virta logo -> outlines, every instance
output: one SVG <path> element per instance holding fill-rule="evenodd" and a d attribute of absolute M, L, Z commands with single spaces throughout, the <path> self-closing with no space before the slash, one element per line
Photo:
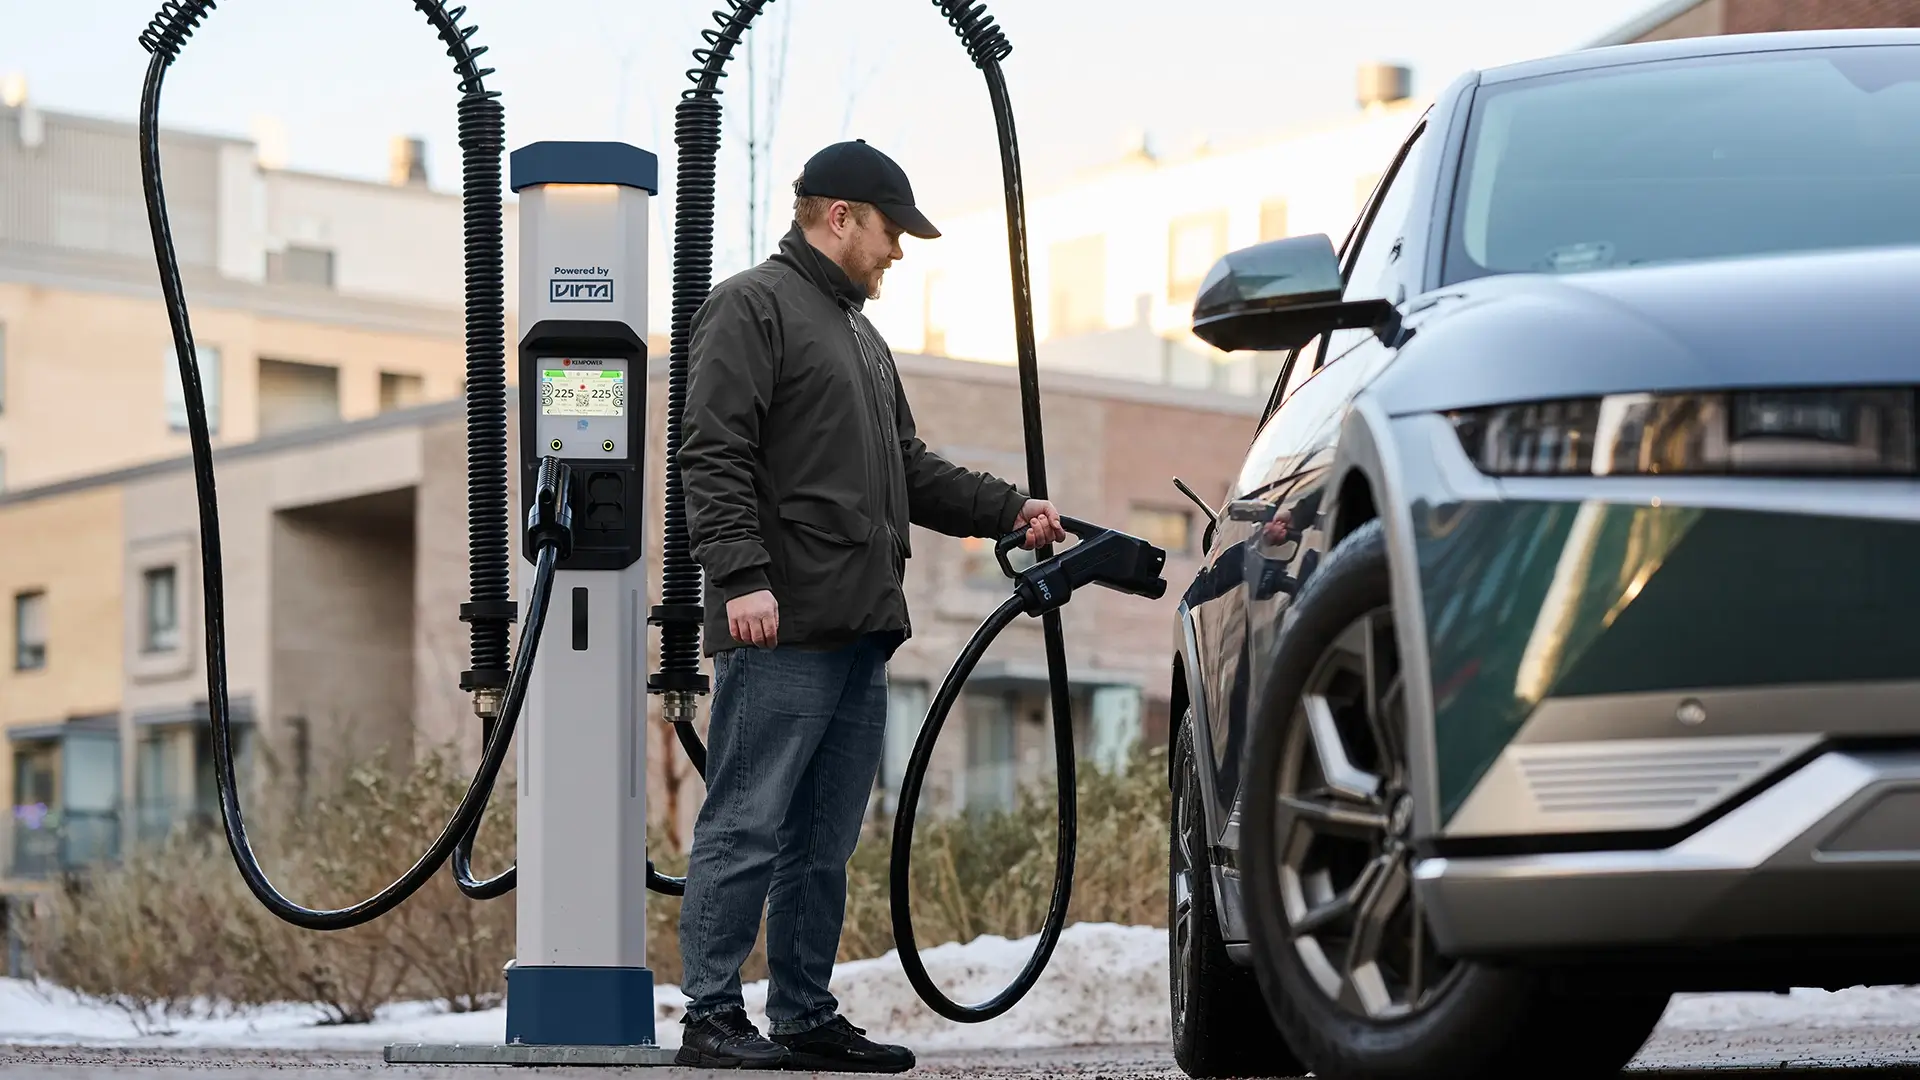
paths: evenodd
<path fill-rule="evenodd" d="M 613 299 L 612 283 L 610 279 L 580 281 L 576 280 L 550 279 L 550 303 L 611 303 Z"/>

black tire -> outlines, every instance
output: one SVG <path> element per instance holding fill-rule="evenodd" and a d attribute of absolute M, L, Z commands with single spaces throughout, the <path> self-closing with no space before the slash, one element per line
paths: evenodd
<path fill-rule="evenodd" d="M 1404 870 L 1380 869 L 1365 888 L 1358 872 L 1350 887 L 1333 888 L 1335 856 L 1311 855 L 1316 845 L 1371 844 L 1370 853 L 1347 861 L 1390 867 L 1414 858 L 1407 844 L 1410 770 L 1406 769 L 1397 651 L 1393 644 L 1387 547 L 1381 523 L 1373 520 L 1355 531 L 1331 552 L 1293 603 L 1264 701 L 1258 703 L 1249 763 L 1242 858 L 1255 967 L 1275 1026 L 1316 1077 L 1332 1080 L 1417 1080 L 1550 1074 L 1560 1080 L 1614 1076 L 1632 1059 L 1662 1017 L 1670 995 L 1664 990 L 1602 996 L 1565 989 L 1545 972 L 1426 957 L 1431 942 Z M 1338 685 L 1346 691 L 1338 730 L 1347 784 L 1330 782 L 1306 701 L 1325 710 Z M 1369 822 L 1363 829 L 1322 815 L 1333 807 L 1352 807 Z M 1372 801 L 1356 801 L 1354 771 L 1379 783 Z M 1356 683 L 1351 675 L 1354 641 L 1365 642 L 1364 674 Z M 1362 939 L 1370 941 L 1364 981 L 1354 959 Z M 1343 954 L 1336 919 L 1349 919 Z M 1381 825 L 1377 841 L 1354 837 Z M 1392 995 L 1391 979 L 1400 979 L 1401 998 Z M 1389 938 L 1406 949 L 1389 953 Z M 1300 777 L 1321 779 L 1311 790 Z"/>
<path fill-rule="evenodd" d="M 1195 1078 L 1296 1076 L 1305 1071 L 1272 1024 L 1254 973 L 1229 959 L 1220 930 L 1213 888 L 1197 762 L 1194 757 L 1190 715 L 1180 718 L 1173 762 L 1169 876 L 1169 968 L 1173 1039 L 1176 1062 L 1187 1075 Z M 1191 853 L 1184 890 L 1181 881 L 1186 851 Z"/>

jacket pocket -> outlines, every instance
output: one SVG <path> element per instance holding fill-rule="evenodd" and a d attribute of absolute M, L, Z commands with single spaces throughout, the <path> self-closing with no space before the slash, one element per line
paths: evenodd
<path fill-rule="evenodd" d="M 821 499 L 801 497 L 792 497 L 779 502 L 777 511 L 784 525 L 795 526 L 828 543 L 846 547 L 861 545 L 869 541 L 873 528 L 871 519 L 861 511 Z"/>
<path fill-rule="evenodd" d="M 866 513 L 823 499 L 803 496 L 780 499 L 775 509 L 778 516 L 780 590 L 782 638 L 797 641 L 834 637 L 876 628 L 896 605 L 897 576 L 891 568 L 892 548 Z"/>

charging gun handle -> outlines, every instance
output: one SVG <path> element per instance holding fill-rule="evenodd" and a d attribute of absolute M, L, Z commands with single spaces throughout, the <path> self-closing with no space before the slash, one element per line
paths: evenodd
<path fill-rule="evenodd" d="M 1017 578 L 1018 574 L 1011 565 L 1008 553 L 1022 545 L 1027 535 L 1027 529 L 1021 526 L 1001 537 L 995 544 L 995 556 L 1004 573 L 1010 578 Z M 1112 530 L 1064 515 L 1059 518 L 1063 528 L 1084 543 Z"/>

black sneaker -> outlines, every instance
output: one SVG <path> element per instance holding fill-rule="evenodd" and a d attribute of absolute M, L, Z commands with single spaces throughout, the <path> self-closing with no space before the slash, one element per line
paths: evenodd
<path fill-rule="evenodd" d="M 685 1025 L 681 1047 L 675 1059 L 676 1065 L 769 1070 L 777 1070 L 787 1066 L 789 1057 L 788 1049 L 764 1039 L 742 1010 L 734 1009 L 711 1015 Z"/>
<path fill-rule="evenodd" d="M 913 1051 L 901 1046 L 879 1044 L 866 1039 L 864 1030 L 856 1027 L 843 1017 L 837 1015 L 824 1024 L 802 1033 L 773 1035 L 772 1040 L 791 1051 L 791 1057 L 786 1067 L 790 1069 L 847 1072 L 901 1072 L 912 1068 L 916 1061 Z"/>

